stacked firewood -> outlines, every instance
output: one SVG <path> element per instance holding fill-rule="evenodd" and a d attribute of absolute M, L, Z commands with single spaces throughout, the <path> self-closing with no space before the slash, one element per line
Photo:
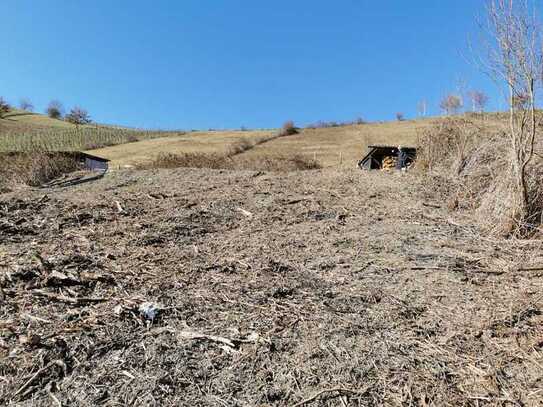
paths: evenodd
<path fill-rule="evenodd" d="M 387 171 L 390 170 L 395 169 L 396 167 L 397 158 L 392 156 L 387 156 L 383 158 L 382 165 L 382 169 Z"/>

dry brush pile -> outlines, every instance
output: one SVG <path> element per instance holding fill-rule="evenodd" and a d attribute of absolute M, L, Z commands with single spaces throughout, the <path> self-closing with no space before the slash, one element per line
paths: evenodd
<path fill-rule="evenodd" d="M 491 123 L 476 116 L 450 118 L 437 122 L 435 126 L 422 134 L 419 141 L 420 149 L 417 166 L 430 173 L 428 180 L 434 180 L 432 187 L 436 186 L 450 197 L 448 204 L 451 209 L 466 209 L 474 212 L 477 216 L 477 221 L 492 234 L 506 236 L 522 233 L 529 236 L 540 235 L 543 217 L 543 143 L 536 143 L 536 153 L 527 169 L 527 184 L 529 204 L 529 217 L 520 225 L 516 223 L 514 217 L 515 209 L 514 200 L 511 194 L 513 187 L 510 140 L 507 135 L 506 121 L 498 121 Z"/>

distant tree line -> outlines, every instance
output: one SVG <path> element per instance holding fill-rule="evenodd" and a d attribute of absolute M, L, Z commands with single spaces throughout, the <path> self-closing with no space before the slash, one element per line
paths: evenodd
<path fill-rule="evenodd" d="M 68 114 L 65 115 L 63 106 L 61 102 L 57 100 L 53 100 L 46 106 L 45 113 L 50 119 L 62 120 L 78 126 L 92 123 L 92 120 L 87 110 L 84 109 L 78 106 L 73 107 Z M 0 97 L 0 119 L 5 118 L 7 113 L 8 113 L 14 109 L 3 97 Z M 30 113 L 34 111 L 34 104 L 27 98 L 22 98 L 19 103 L 19 109 L 26 112 Z"/>

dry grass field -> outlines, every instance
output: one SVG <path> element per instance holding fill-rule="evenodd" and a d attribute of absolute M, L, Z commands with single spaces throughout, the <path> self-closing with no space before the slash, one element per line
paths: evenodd
<path fill-rule="evenodd" d="M 243 156 L 248 158 L 259 157 L 301 155 L 315 159 L 325 167 L 336 167 L 341 164 L 352 167 L 371 144 L 416 145 L 419 132 L 432 125 L 433 120 L 416 120 L 410 121 L 356 125 L 315 129 L 302 129 L 299 134 L 276 138 L 245 152 Z M 244 139 L 255 140 L 273 135 L 277 131 L 224 131 L 222 132 L 194 132 L 179 136 L 160 138 L 124 145 L 120 145 L 89 151 L 92 153 L 112 160 L 112 167 L 116 168 L 128 165 L 136 165 L 153 159 L 162 153 L 225 153 L 234 145 Z"/>

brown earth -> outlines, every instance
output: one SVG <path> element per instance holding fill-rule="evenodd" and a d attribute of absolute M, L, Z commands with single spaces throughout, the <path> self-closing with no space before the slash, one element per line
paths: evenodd
<path fill-rule="evenodd" d="M 63 189 L 24 189 L 0 194 L 0 405 L 41 406 L 145 406 L 168 405 L 199 406 L 329 406 L 416 405 L 427 406 L 540 405 L 543 401 L 543 255 L 541 241 L 510 241 L 486 239 L 470 222 L 469 216 L 449 213 L 433 186 L 411 174 L 362 173 L 358 171 L 323 171 L 272 173 L 178 169 L 172 170 L 114 173 L 96 182 Z M 154 319 L 152 305 L 159 309 Z"/>

